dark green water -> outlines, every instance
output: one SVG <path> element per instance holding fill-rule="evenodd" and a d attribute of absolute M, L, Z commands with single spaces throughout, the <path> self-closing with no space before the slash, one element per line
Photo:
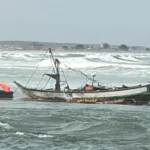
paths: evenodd
<path fill-rule="evenodd" d="M 138 149 L 136 150 L 144 149 L 150 149 L 150 111 L 148 106 L 133 106 L 111 105 L 97 105 L 81 104 L 55 103 L 30 102 L 15 100 L 17 101 L 7 102 L 1 101 L 0 110 L 0 149 L 18 149 L 31 150 L 29 149 L 37 150 L 53 150 L 60 149 L 64 150 L 68 149 L 79 150 L 90 149 L 99 150 L 119 150 Z"/>
<path fill-rule="evenodd" d="M 150 150 L 150 106 L 133 106 L 115 105 L 83 104 L 59 103 L 34 102 L 28 101 L 26 97 L 18 90 L 16 90 L 13 101 L 8 101 L 0 100 L 0 150 Z M 83 71 L 89 74 L 93 73 L 97 74 L 96 78 L 105 85 L 120 85 L 124 84 L 128 85 L 147 84 L 150 78 L 150 54 L 144 54 L 122 53 L 118 54 L 110 53 L 94 53 L 89 53 L 70 55 L 63 53 L 60 58 L 63 61 L 75 62 L 74 67 Z M 9 84 L 12 90 L 15 91 L 16 87 L 13 82 L 15 80 L 23 84 L 26 83 L 34 71 L 38 63 L 45 52 L 31 51 L 12 51 L 8 52 L 0 51 L 0 80 Z M 83 77 L 81 78 L 75 73 L 70 73 L 66 75 L 72 86 L 77 86 L 86 81 Z M 37 86 L 38 81 L 39 82 L 44 71 L 44 68 L 40 68 L 35 74 L 28 86 Z M 47 65 L 47 62 L 43 62 L 39 65 Z"/>

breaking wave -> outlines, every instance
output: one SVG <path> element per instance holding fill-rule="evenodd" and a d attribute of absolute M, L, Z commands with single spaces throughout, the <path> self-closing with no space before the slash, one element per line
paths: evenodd
<path fill-rule="evenodd" d="M 149 63 L 147 63 L 147 60 L 141 60 L 137 59 L 131 55 L 127 56 L 115 55 L 108 54 L 104 55 L 93 56 L 89 56 L 78 58 L 73 58 L 71 57 L 63 59 L 64 58 L 60 58 L 60 61 L 64 64 L 60 67 L 65 68 L 65 64 L 73 68 L 93 68 L 108 67 L 112 66 L 116 67 L 116 66 L 124 68 L 150 68 L 149 65 Z M 41 67 L 45 67 L 52 66 L 50 61 L 48 59 L 43 61 L 37 64 Z"/>
<path fill-rule="evenodd" d="M 7 129 L 9 129 L 7 130 L 14 128 L 12 126 L 7 123 L 0 122 L 0 128 Z"/>

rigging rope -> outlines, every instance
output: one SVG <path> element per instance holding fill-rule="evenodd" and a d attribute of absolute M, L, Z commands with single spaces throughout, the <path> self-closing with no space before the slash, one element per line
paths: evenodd
<path fill-rule="evenodd" d="M 52 65 L 53 71 L 55 74 L 55 70 L 53 65 L 56 65 L 54 63 L 54 57 L 53 56 L 51 52 L 51 48 L 47 51 L 50 53 L 51 53 L 51 55 L 49 57 L 50 60 Z M 38 87 L 42 80 L 45 74 L 44 73 L 39 82 L 39 84 L 38 82 L 36 89 Z M 46 83 L 46 84 L 43 89 L 46 87 L 51 78 L 49 78 L 47 82 Z M 45 73 L 47 73 L 51 67 L 49 67 Z M 47 54 L 47 53 L 46 52 L 46 54 Z M 55 67 L 56 67 L 57 66 L 55 66 Z"/>
<path fill-rule="evenodd" d="M 43 89 L 45 89 L 47 85 L 51 78 L 49 76 L 49 78 Z"/>
<path fill-rule="evenodd" d="M 45 74 L 43 74 L 39 82 L 38 83 L 36 89 L 38 87 L 42 80 Z M 54 69 L 52 60 L 53 58 L 51 60 L 50 56 L 49 58 L 51 61 L 52 67 L 55 74 L 55 69 Z M 44 85 L 44 89 L 48 83 L 50 79 L 51 78 L 49 78 L 45 86 Z M 47 73 L 51 67 L 49 67 L 45 73 Z"/>
<path fill-rule="evenodd" d="M 15 94 L 17 91 L 19 87 L 17 85 L 17 87 L 13 93 Z"/>
<path fill-rule="evenodd" d="M 54 58 L 53 58 L 53 55 L 51 55 L 49 58 L 50 58 L 51 61 L 52 67 L 53 68 L 53 72 L 55 73 L 55 70 L 53 65 L 56 65 L 54 64 Z M 52 57 L 50 58 L 50 57 Z M 51 59 L 52 58 L 52 59 Z"/>
<path fill-rule="evenodd" d="M 68 88 L 69 86 L 65 76 L 63 69 L 61 67 L 61 70 L 63 74 L 65 81 L 67 85 Z"/>
<path fill-rule="evenodd" d="M 60 63 L 63 64 L 69 69 L 75 72 L 77 72 L 81 74 L 87 78 L 88 80 L 93 81 L 93 80 L 94 79 L 90 77 L 81 71 L 74 69 L 71 68 L 64 63 Z M 101 83 L 96 80 L 94 80 L 95 83 L 96 81 L 99 85 Z M 58 53 L 55 52 L 57 55 L 61 57 Z M 67 61 L 66 60 L 66 62 L 67 62 Z M 68 61 L 68 63 L 69 63 L 69 62 Z"/>
<path fill-rule="evenodd" d="M 55 60 L 51 51 L 51 47 L 49 50 L 49 53 L 51 53 L 51 56 L 54 63 L 55 68 L 56 68 Z M 54 71 L 55 74 L 55 69 Z M 53 64 L 53 63 L 52 62 L 52 64 Z"/>
<path fill-rule="evenodd" d="M 93 81 L 93 79 L 93 78 L 90 77 L 81 71 L 74 69 L 71 68 L 65 64 L 64 64 L 67 68 L 75 72 L 77 72 L 85 76 L 88 80 Z M 96 83 L 101 84 L 96 80 L 94 80 L 94 82 L 98 82 Z"/>
<path fill-rule="evenodd" d="M 36 89 L 38 87 L 42 80 L 45 74 L 44 73 L 38 83 Z M 49 67 L 45 73 L 47 73 L 49 71 L 50 67 Z M 49 78 L 49 80 L 50 80 L 50 79 Z"/>
<path fill-rule="evenodd" d="M 30 81 L 33 76 L 37 70 L 39 66 L 40 65 L 38 65 L 29 79 L 25 85 L 26 88 L 26 86 Z M 45 54 L 40 61 L 41 62 L 44 58 L 48 52 L 47 50 Z"/>

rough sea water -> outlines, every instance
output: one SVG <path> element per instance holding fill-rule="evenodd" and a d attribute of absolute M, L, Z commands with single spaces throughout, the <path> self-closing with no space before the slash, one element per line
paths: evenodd
<path fill-rule="evenodd" d="M 148 105 L 142 106 L 123 105 L 93 104 L 58 103 L 30 101 L 23 95 L 13 82 L 14 80 L 24 85 L 30 80 L 27 86 L 30 87 L 44 88 L 48 77 L 42 75 L 47 71 L 48 72 L 52 70 L 47 67 L 51 65 L 50 57 L 46 55 L 45 59 L 42 59 L 46 52 L 47 51 L 15 50 L 0 50 L 0 80 L 7 83 L 15 93 L 13 101 L 0 100 L 0 150 L 150 150 L 150 108 Z M 74 52 L 54 51 L 54 55 L 63 63 L 61 67 L 63 68 L 68 83 L 72 88 L 81 86 L 88 82 L 85 77 L 77 72 L 73 72 L 65 67 L 67 66 L 79 70 L 89 75 L 96 74 L 96 78 L 101 84 L 109 86 L 132 85 L 147 84 L 150 80 L 150 53 L 116 52 L 93 52 L 92 51 Z M 48 88 L 53 87 L 55 81 L 51 81 L 47 86 Z"/>

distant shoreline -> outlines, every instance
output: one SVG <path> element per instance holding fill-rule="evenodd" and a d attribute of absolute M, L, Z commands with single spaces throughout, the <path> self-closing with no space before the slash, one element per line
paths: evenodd
<path fill-rule="evenodd" d="M 149 47 L 139 46 L 128 46 L 124 44 L 120 45 L 109 45 L 108 43 L 92 44 L 87 44 L 69 43 L 62 43 L 44 42 L 26 41 L 0 41 L 0 49 L 7 50 L 12 50 L 10 49 L 17 50 L 45 50 L 49 48 L 58 49 L 64 51 L 93 51 L 109 52 L 113 52 L 117 51 L 119 52 L 123 51 L 128 52 L 128 51 L 139 52 L 150 52 L 150 48 Z"/>

